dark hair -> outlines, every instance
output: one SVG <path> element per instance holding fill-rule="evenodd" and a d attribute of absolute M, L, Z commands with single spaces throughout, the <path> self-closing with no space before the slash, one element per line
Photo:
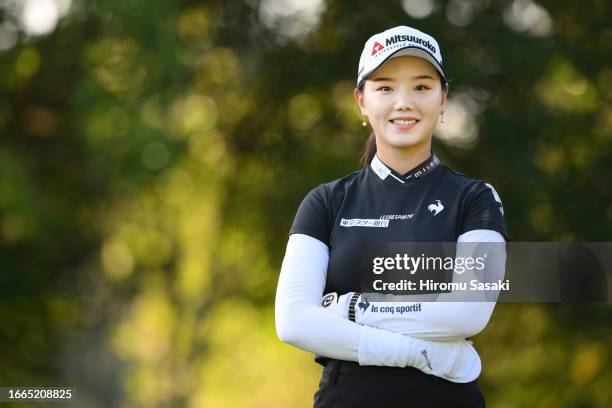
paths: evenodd
<path fill-rule="evenodd" d="M 376 153 L 376 138 L 373 130 L 368 137 L 365 144 L 361 157 L 360 161 L 360 165 L 364 168 L 368 166 Z M 448 91 L 448 81 L 436 70 L 440 79 L 442 89 L 446 92 Z M 365 83 L 365 78 L 357 88 L 359 93 L 363 96 L 363 92 Z"/>

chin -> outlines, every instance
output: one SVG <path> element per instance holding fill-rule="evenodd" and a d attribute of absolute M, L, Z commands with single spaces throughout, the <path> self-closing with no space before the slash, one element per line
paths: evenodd
<path fill-rule="evenodd" d="M 420 135 L 395 135 L 387 139 L 388 143 L 390 147 L 398 149 L 403 149 L 412 148 L 423 145 L 428 142 L 427 138 Z"/>

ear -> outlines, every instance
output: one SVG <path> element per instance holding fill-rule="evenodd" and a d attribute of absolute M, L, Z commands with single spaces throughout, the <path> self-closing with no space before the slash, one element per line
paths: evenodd
<path fill-rule="evenodd" d="M 363 115 L 366 115 L 367 113 L 364 103 L 364 98 L 357 88 L 355 88 L 354 93 L 354 97 L 361 111 L 362 116 Z"/>
<path fill-rule="evenodd" d="M 448 86 L 447 84 L 447 88 L 443 90 L 441 101 L 441 112 L 444 112 L 446 108 L 446 104 L 448 93 Z"/>

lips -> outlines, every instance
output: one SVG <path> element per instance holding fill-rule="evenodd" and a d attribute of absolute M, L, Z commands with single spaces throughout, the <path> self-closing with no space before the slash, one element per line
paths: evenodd
<path fill-rule="evenodd" d="M 389 122 L 399 129 L 410 129 L 416 125 L 419 121 L 418 119 L 410 117 L 400 117 L 389 120 Z"/>

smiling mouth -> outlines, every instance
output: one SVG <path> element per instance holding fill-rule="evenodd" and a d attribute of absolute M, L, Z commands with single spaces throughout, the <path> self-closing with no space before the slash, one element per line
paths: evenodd
<path fill-rule="evenodd" d="M 399 125 L 412 125 L 417 123 L 419 121 L 415 119 L 406 120 L 400 119 L 392 119 L 394 120 L 390 120 L 390 122 Z"/>
<path fill-rule="evenodd" d="M 394 127 L 396 130 L 401 131 L 408 131 L 415 127 L 420 121 L 421 120 L 415 119 L 401 119 L 397 119 L 388 120 Z"/>

